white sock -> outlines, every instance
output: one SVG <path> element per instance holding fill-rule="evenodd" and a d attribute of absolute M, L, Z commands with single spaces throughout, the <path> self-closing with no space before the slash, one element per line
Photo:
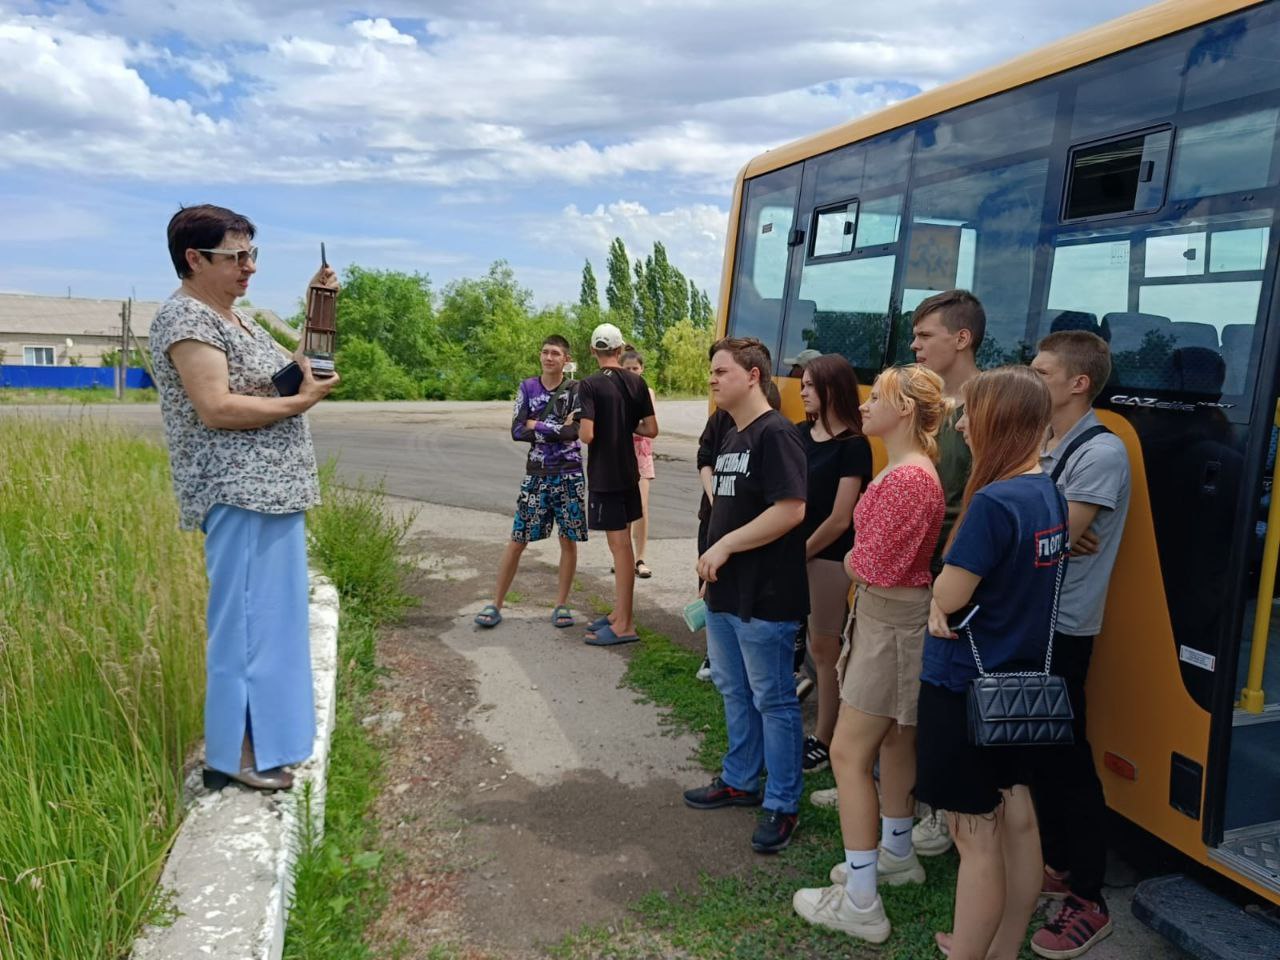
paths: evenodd
<path fill-rule="evenodd" d="M 896 857 L 907 857 L 913 850 L 912 835 L 913 817 L 898 818 L 882 817 L 882 829 L 881 846 Z"/>
<path fill-rule="evenodd" d="M 878 850 L 858 851 L 845 849 L 847 870 L 845 884 L 846 893 L 855 905 L 862 909 L 869 908 L 875 901 L 877 894 L 877 870 Z"/>

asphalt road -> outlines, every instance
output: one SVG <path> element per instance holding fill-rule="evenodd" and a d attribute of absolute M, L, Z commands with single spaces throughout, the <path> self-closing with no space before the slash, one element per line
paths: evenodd
<path fill-rule="evenodd" d="M 509 439 L 510 403 L 396 403 L 366 404 L 324 402 L 309 415 L 318 457 L 337 457 L 339 474 L 345 481 L 383 481 L 387 493 L 403 498 L 500 513 L 511 513 L 524 469 L 525 445 Z M 695 467 L 696 438 L 706 414 L 704 401 L 659 401 L 658 418 L 664 434 L 655 441 L 658 479 L 651 485 L 651 539 L 694 537 L 700 486 Z M 156 404 L 103 405 L 0 406 L 0 415 L 103 419 L 159 440 L 163 438 L 159 410 Z"/>

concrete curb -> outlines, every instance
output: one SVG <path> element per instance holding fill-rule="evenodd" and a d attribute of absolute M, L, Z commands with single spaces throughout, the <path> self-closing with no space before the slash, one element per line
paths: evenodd
<path fill-rule="evenodd" d="M 317 830 L 323 829 L 329 745 L 335 718 L 335 689 L 339 601 L 337 589 L 324 577 L 311 570 L 309 623 L 317 730 L 311 758 L 295 770 L 295 788 L 289 793 L 263 794 L 233 785 L 215 794 L 205 791 L 197 768 L 184 786 L 188 812 L 172 847 L 160 881 L 160 889 L 171 892 L 178 917 L 170 927 L 148 927 L 134 944 L 132 960 L 185 960 L 194 956 L 221 960 L 277 960 L 282 954 L 303 798 L 309 792 L 311 814 Z"/>

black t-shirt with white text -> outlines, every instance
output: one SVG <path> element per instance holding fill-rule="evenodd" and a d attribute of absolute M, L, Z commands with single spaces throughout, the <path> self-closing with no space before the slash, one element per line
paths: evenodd
<path fill-rule="evenodd" d="M 807 462 L 800 438 L 793 424 L 778 411 L 768 410 L 742 430 L 730 429 L 720 445 L 714 468 L 712 504 L 708 543 L 713 546 L 722 536 L 749 523 L 778 501 L 805 499 L 807 492 Z M 708 610 L 736 615 L 743 620 L 801 621 L 809 612 L 804 533 L 799 525 L 774 541 L 751 550 L 733 554 L 719 570 L 716 581 L 707 583 L 705 598 Z"/>
<path fill-rule="evenodd" d="M 607 367 L 584 379 L 579 386 L 580 419 L 591 419 L 594 426 L 594 437 L 588 448 L 587 475 L 589 488 L 596 492 L 620 492 L 638 487 L 639 471 L 632 437 L 639 421 L 654 414 L 649 388 L 643 377 L 621 368 Z"/>

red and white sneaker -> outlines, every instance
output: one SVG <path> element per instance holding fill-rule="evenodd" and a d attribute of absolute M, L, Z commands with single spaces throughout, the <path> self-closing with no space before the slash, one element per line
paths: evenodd
<path fill-rule="evenodd" d="M 1112 932 L 1112 924 L 1105 904 L 1086 901 L 1069 894 L 1057 916 L 1033 935 L 1030 946 L 1036 955 L 1053 960 L 1067 960 L 1081 956 Z"/>
<path fill-rule="evenodd" d="M 1045 865 L 1044 874 L 1040 896 L 1047 899 L 1060 901 L 1066 899 L 1070 894 L 1070 888 L 1068 883 L 1069 873 L 1064 872 L 1060 873 Z"/>

